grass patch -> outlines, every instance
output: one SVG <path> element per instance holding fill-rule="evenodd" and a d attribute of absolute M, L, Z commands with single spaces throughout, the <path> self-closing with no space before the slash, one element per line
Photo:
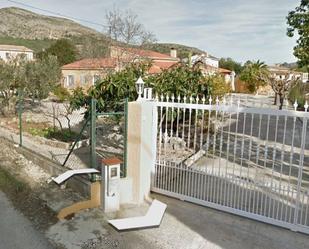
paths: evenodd
<path fill-rule="evenodd" d="M 22 128 L 23 132 L 27 132 L 33 136 L 38 136 L 43 137 L 49 139 L 53 139 L 64 142 L 74 142 L 79 133 L 72 131 L 68 129 L 62 129 L 56 128 L 54 129 L 49 123 L 45 122 L 40 122 L 40 123 L 29 121 L 23 121 L 22 124 Z M 19 128 L 17 123 L 13 123 L 15 124 L 11 124 L 15 130 Z M 81 139 L 85 139 L 84 135 Z"/>
<path fill-rule="evenodd" d="M 41 40 L 37 39 L 33 40 L 20 38 L 9 37 L 5 36 L 7 37 L 0 37 L 0 44 L 6 44 L 11 45 L 24 46 L 33 50 L 35 51 L 33 52 L 38 52 L 51 46 L 55 41 L 56 40 L 46 39 Z"/>
<path fill-rule="evenodd" d="M 7 171 L 1 168 L 0 169 L 0 189 L 6 192 L 8 191 L 16 193 L 16 194 L 22 192 L 26 189 L 27 189 L 27 185 L 24 183 L 18 180 L 12 175 Z"/>
<path fill-rule="evenodd" d="M 43 137 L 50 139 L 55 139 L 64 142 L 74 142 L 78 135 L 78 133 L 71 131 L 68 129 L 58 130 L 60 129 L 53 130 L 55 129 L 52 129 L 48 131 L 48 133 Z M 81 138 L 84 139 L 84 137 Z"/>

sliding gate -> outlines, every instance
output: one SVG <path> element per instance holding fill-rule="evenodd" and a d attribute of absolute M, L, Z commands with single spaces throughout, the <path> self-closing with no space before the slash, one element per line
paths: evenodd
<path fill-rule="evenodd" d="M 179 97 L 177 103 L 160 100 L 154 103 L 157 114 L 157 152 L 155 168 L 152 180 L 152 191 L 221 210 L 309 234 L 309 131 L 307 105 L 304 112 L 256 108 L 245 108 L 239 107 L 239 103 L 228 102 L 219 103 L 218 99 L 213 106 L 210 98 L 210 104 L 205 104 L 206 100 L 194 100 L 190 98 L 190 103 L 181 103 Z"/>

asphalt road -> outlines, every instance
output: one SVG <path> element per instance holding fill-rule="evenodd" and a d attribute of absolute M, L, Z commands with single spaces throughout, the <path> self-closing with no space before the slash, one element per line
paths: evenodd
<path fill-rule="evenodd" d="M 53 248 L 49 243 L 42 233 L 34 229 L 29 220 L 14 208 L 3 192 L 0 191 L 0 248 L 3 249 L 51 249 Z"/>

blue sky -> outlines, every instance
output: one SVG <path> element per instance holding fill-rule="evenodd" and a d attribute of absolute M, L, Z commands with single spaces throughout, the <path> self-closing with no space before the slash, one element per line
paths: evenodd
<path fill-rule="evenodd" d="M 130 9 L 138 15 L 138 20 L 149 30 L 155 34 L 159 42 L 170 42 L 183 44 L 200 48 L 217 57 L 230 57 L 241 62 L 251 59 L 264 61 L 269 64 L 280 62 L 292 62 L 297 61 L 293 55 L 293 47 L 296 43 L 295 39 L 286 37 L 286 17 L 289 11 L 294 9 L 299 4 L 300 0 L 206 0 L 117 0 L 46 0 L 42 1 L 36 0 L 20 0 L 20 2 L 83 19 L 104 24 L 106 11 L 116 8 L 123 9 Z M 0 0 L 0 7 L 16 6 L 23 7 L 5 0 Z M 102 31 L 102 27 L 83 23 L 83 24 Z M 35 12 L 46 14 L 45 12 L 29 9 Z"/>

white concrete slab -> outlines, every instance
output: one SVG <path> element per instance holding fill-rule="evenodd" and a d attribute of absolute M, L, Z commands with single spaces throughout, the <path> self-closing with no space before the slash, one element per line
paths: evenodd
<path fill-rule="evenodd" d="M 144 216 L 120 219 L 108 220 L 108 222 L 112 225 L 118 230 L 126 230 L 133 229 L 146 228 L 158 226 L 160 225 L 162 219 L 167 206 L 167 205 L 157 200 L 154 200 L 151 205 L 147 212 L 148 213 Z"/>
<path fill-rule="evenodd" d="M 52 177 L 52 180 L 58 184 L 60 184 L 67 180 L 71 177 L 78 174 L 84 174 L 99 173 L 99 171 L 93 168 L 85 168 L 87 169 L 83 169 L 69 170 L 62 174 L 56 177 Z"/>

